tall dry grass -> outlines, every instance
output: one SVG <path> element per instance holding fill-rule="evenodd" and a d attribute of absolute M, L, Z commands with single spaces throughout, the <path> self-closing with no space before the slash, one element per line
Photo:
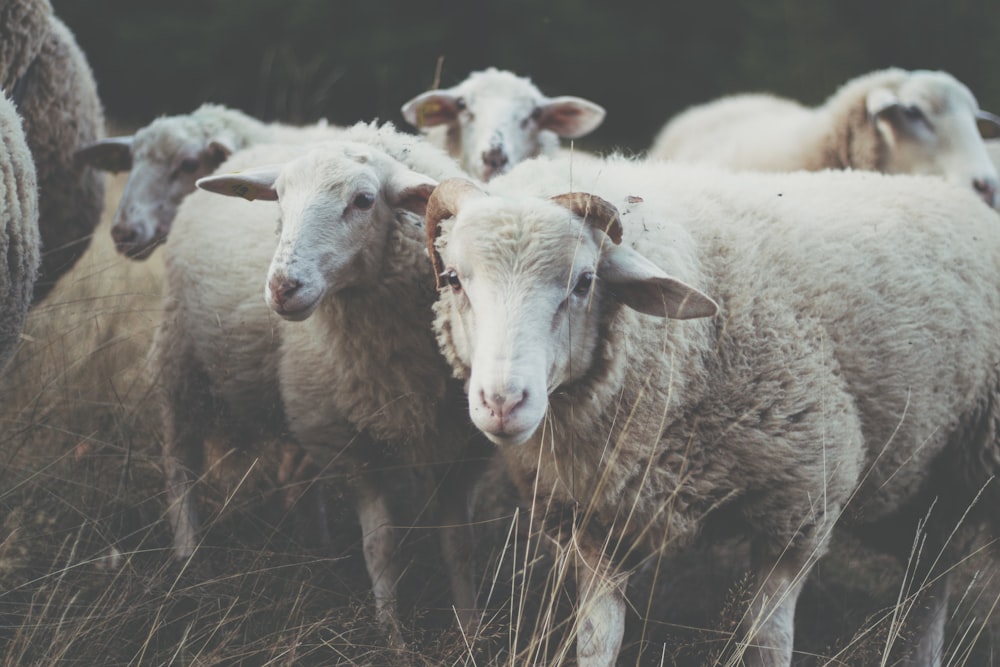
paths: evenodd
<path fill-rule="evenodd" d="M 278 452 L 266 447 L 245 452 L 216 452 L 208 481 L 199 488 L 206 526 L 200 551 L 189 564 L 172 562 L 159 457 L 160 433 L 144 359 L 159 317 L 162 264 L 158 254 L 143 264 L 128 261 L 115 254 L 108 230 L 125 178 L 110 178 L 104 219 L 86 256 L 30 317 L 20 348 L 0 384 L 0 665 L 508 665 L 573 664 L 572 581 L 564 562 L 540 547 L 502 474 L 479 499 L 482 624 L 476 636 L 464 636 L 453 628 L 444 575 L 431 538 L 416 531 L 409 536 L 416 557 L 403 587 L 408 649 L 389 651 L 376 628 L 356 523 L 333 478 L 327 480 L 334 551 L 316 546 L 299 512 L 286 510 L 277 476 Z M 741 544 L 676 558 L 659 574 L 644 571 L 632 578 L 630 615 L 621 665 L 719 665 L 732 656 L 733 634 L 755 584 L 741 576 Z M 797 621 L 797 665 L 882 665 L 888 643 L 907 629 L 898 617 L 906 602 L 903 567 L 843 538 L 845 544 L 820 564 L 801 599 Z M 959 567 L 948 627 L 948 665 L 999 665 L 995 606 L 1000 592 L 993 555 L 986 549 Z"/>

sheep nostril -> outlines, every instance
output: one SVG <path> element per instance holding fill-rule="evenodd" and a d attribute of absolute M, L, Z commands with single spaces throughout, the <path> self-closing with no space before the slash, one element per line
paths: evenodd
<path fill-rule="evenodd" d="M 274 279 L 270 282 L 269 286 L 273 299 L 278 305 L 284 305 L 286 301 L 293 297 L 302 286 L 301 281 L 293 279 Z"/>
<path fill-rule="evenodd" d="M 137 237 L 137 232 L 133 229 L 128 227 L 115 225 L 111 231 L 112 238 L 116 245 L 126 245 L 134 243 Z"/>

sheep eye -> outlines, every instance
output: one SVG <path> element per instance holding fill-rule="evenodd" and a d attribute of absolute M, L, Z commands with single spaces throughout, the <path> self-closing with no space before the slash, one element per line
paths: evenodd
<path fill-rule="evenodd" d="M 902 108 L 903 116 L 910 121 L 920 121 L 925 119 L 924 115 L 921 109 L 916 106 L 906 106 Z"/>
<path fill-rule="evenodd" d="M 193 173 L 198 169 L 199 165 L 198 159 L 194 158 L 184 158 L 180 164 L 180 171 L 188 174 Z"/>
<path fill-rule="evenodd" d="M 460 97 L 455 100 L 455 108 L 459 111 L 463 111 L 467 108 L 467 104 L 464 98 Z"/>
<path fill-rule="evenodd" d="M 360 193 L 354 197 L 352 203 L 354 207 L 360 210 L 368 210 L 374 205 L 375 197 L 372 193 Z"/>
<path fill-rule="evenodd" d="M 456 271 L 453 269 L 446 271 L 442 274 L 449 286 L 456 292 L 460 291 L 462 287 L 461 282 Z"/>
<path fill-rule="evenodd" d="M 573 289 L 573 293 L 578 296 L 585 296 L 590 292 L 594 278 L 594 273 L 587 271 L 589 272 L 582 273 Z"/>
<path fill-rule="evenodd" d="M 540 119 L 544 110 L 540 107 L 535 107 L 531 113 L 530 116 L 531 119 L 536 121 Z"/>

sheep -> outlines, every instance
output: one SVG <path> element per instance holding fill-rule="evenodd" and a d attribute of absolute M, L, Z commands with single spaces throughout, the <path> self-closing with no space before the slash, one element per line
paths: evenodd
<path fill-rule="evenodd" d="M 74 161 L 74 152 L 78 146 L 101 137 L 104 130 L 103 111 L 89 65 L 71 32 L 53 13 L 49 0 L 12 0 L 5 4 L 0 30 L 0 75 L 3 90 L 14 103 L 22 119 L 25 134 L 35 165 L 39 191 L 39 222 L 42 250 L 41 267 L 33 297 L 35 304 L 47 295 L 60 277 L 73 266 L 87 248 L 102 211 L 104 183 L 102 175 Z"/>
<path fill-rule="evenodd" d="M 569 165 L 538 158 L 489 183 L 489 193 L 460 179 L 441 182 L 427 206 L 428 245 L 441 286 L 434 324 L 443 353 L 466 385 L 471 419 L 496 445 L 544 531 L 578 565 L 577 650 L 580 665 L 613 665 L 622 639 L 625 584 L 632 569 L 683 548 L 704 526 L 706 535 L 746 534 L 759 588 L 743 623 L 741 645 L 748 665 L 789 665 L 796 598 L 811 567 L 827 548 L 833 526 L 842 524 L 905 561 L 920 524 L 924 542 L 915 580 L 926 586 L 909 619 L 917 626 L 906 664 L 937 665 L 941 659 L 947 588 L 946 541 L 970 504 L 986 518 L 1000 498 L 993 476 L 1000 472 L 996 425 L 1000 420 L 1000 347 L 994 335 L 1000 325 L 1000 231 L 995 214 L 966 190 L 938 178 L 854 172 L 736 174 L 708 167 L 615 160 L 573 176 L 584 191 L 566 195 Z"/>
<path fill-rule="evenodd" d="M 556 155 L 559 149 L 559 138 L 578 138 L 596 129 L 604 119 L 605 111 L 601 106 L 579 97 L 563 96 L 553 98 L 545 97 L 529 79 L 493 67 L 471 73 L 464 81 L 449 89 L 426 91 L 402 105 L 401 112 L 408 124 L 427 131 L 428 140 L 445 149 L 460 162 L 467 172 L 483 181 L 504 173 L 523 160 L 540 155 Z"/>
<path fill-rule="evenodd" d="M 471 624 L 475 607 L 464 487 L 470 479 L 463 462 L 467 444 L 480 438 L 466 416 L 463 393 L 440 356 L 430 324 L 434 282 L 423 250 L 422 209 L 438 179 L 463 173 L 449 156 L 417 137 L 397 133 L 391 126 L 358 125 L 345 133 L 343 141 L 327 143 L 307 154 L 304 146 L 261 146 L 238 152 L 221 167 L 222 174 L 198 180 L 201 188 L 179 206 L 175 233 L 165 251 L 168 308 L 151 353 L 153 369 L 160 378 L 164 426 L 164 459 L 176 556 L 186 558 L 196 549 L 197 518 L 190 492 L 201 446 L 211 421 L 210 405 L 217 405 L 247 432 L 285 433 L 286 428 L 320 465 L 345 472 L 352 486 L 362 527 L 366 564 L 373 583 L 377 617 L 393 644 L 401 643 L 396 604 L 396 584 L 403 570 L 392 525 L 414 525 L 427 496 L 393 506 L 406 487 L 428 489 L 427 475 L 438 485 L 442 548 L 449 567 L 453 598 L 464 626 Z M 204 189 L 261 201 L 253 204 L 209 193 Z M 273 233 L 274 221 L 280 219 L 280 240 Z M 259 287 L 266 282 L 264 303 Z"/>
<path fill-rule="evenodd" d="M 240 111 L 220 105 L 206 103 L 188 114 L 161 117 L 129 136 L 112 137 L 83 146 L 77 153 L 78 160 L 107 171 L 131 171 L 115 215 L 111 231 L 117 250 L 130 259 L 145 260 L 167 238 L 178 207 L 183 198 L 195 190 L 195 180 L 212 173 L 235 151 L 260 143 L 303 143 L 333 138 L 342 129 L 322 122 L 308 127 L 297 127 L 280 124 L 266 124 Z"/>
<path fill-rule="evenodd" d="M 5 368 L 17 345 L 32 298 L 33 287 L 37 278 L 39 262 L 38 197 L 35 167 L 26 140 L 21 121 L 13 104 L 5 95 L 0 94 L 0 171 L 3 199 L 0 203 L 0 256 L 3 260 L 0 278 L 0 372 Z"/>
<path fill-rule="evenodd" d="M 986 155 L 976 122 L 995 126 L 996 116 L 979 110 L 976 99 L 967 87 L 946 72 L 890 68 L 867 74 L 847 82 L 821 106 L 809 109 L 794 101 L 765 94 L 735 95 L 689 109 L 665 124 L 648 151 L 648 158 L 721 165 L 737 170 L 776 171 L 842 169 L 937 175 L 975 190 L 990 206 L 998 206 L 998 171 Z"/>

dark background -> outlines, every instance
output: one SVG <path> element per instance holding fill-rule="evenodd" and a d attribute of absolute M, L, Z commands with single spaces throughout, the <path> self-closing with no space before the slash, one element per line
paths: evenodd
<path fill-rule="evenodd" d="M 94 70 L 109 119 L 123 125 L 142 126 L 158 115 L 189 112 L 205 100 L 234 106 L 266 120 L 311 121 L 324 117 L 337 125 L 378 118 L 404 125 L 398 110 L 404 101 L 432 86 L 438 58 L 443 56 L 442 88 L 460 82 L 470 71 L 494 65 L 530 77 L 546 95 L 577 94 L 603 105 L 609 111 L 605 124 L 578 145 L 586 148 L 644 150 L 667 117 L 687 106 L 728 93 L 751 90 L 769 91 L 818 105 L 847 79 L 886 66 L 947 70 L 970 86 L 984 108 L 1000 112 L 1000 0 L 690 0 L 683 2 L 639 0 L 508 0 L 501 2 L 474 0 L 407 2 L 399 0 L 52 0 L 57 13 L 72 27 Z"/>

